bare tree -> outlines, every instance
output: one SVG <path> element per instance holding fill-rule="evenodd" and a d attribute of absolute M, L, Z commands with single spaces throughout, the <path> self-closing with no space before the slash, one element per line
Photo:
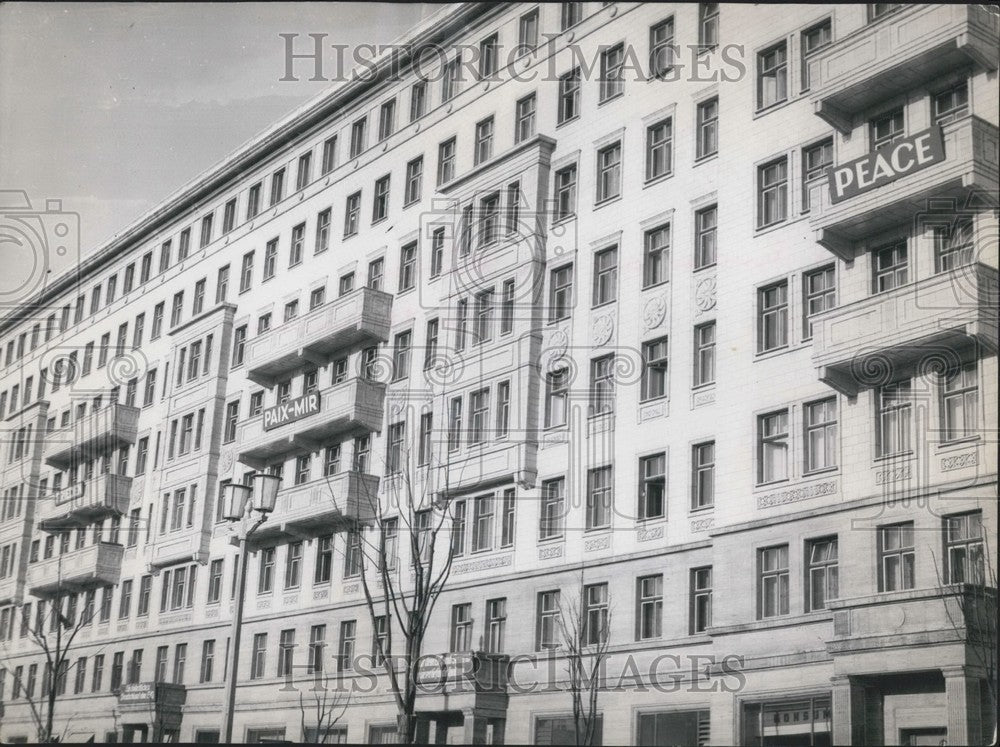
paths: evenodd
<path fill-rule="evenodd" d="M 585 586 L 581 575 L 579 594 L 567 600 L 560 598 L 558 623 L 566 658 L 569 691 L 571 695 L 576 747 L 591 747 L 597 735 L 596 730 L 599 718 L 598 697 L 604 675 L 610 640 L 611 611 L 607 604 L 607 589 L 606 585 Z M 603 599 L 587 600 L 587 594 L 603 594 Z"/>
<path fill-rule="evenodd" d="M 450 499 L 447 487 L 438 493 L 431 484 L 434 468 L 429 465 L 425 468 L 426 479 L 418 486 L 408 450 L 400 449 L 398 471 L 389 470 L 391 487 L 382 502 L 375 493 L 365 496 L 371 515 L 371 532 L 356 531 L 358 571 L 373 629 L 379 626 L 384 635 L 375 635 L 375 652 L 388 677 L 398 710 L 398 736 L 400 743 L 413 744 L 416 738 L 416 703 L 420 660 L 433 609 L 449 578 L 454 556 L 451 534 Z M 410 539 L 403 563 L 399 557 L 400 538 L 405 534 Z M 402 654 L 395 653 L 397 640 L 401 644 Z"/>
<path fill-rule="evenodd" d="M 22 605 L 22 629 L 44 656 L 44 666 L 40 698 L 36 699 L 33 692 L 29 693 L 24 683 L 15 679 L 14 687 L 18 689 L 18 697 L 23 697 L 36 727 L 36 738 L 39 743 L 49 743 L 62 740 L 70 724 L 68 719 L 62 733 L 57 733 L 54 725 L 58 697 L 65 689 L 70 673 L 78 662 L 70 662 L 69 654 L 76 636 L 83 628 L 92 623 L 96 613 L 96 600 L 77 612 L 71 608 L 71 600 L 75 604 L 77 594 L 57 594 L 49 600 L 39 599 L 34 625 Z M 0 667 L 9 672 L 9 656 L 5 655 Z"/>
<path fill-rule="evenodd" d="M 329 685 L 330 677 L 316 670 L 316 683 L 311 690 L 312 696 L 308 710 L 304 694 L 299 691 L 299 702 L 302 742 L 325 744 L 333 733 L 337 724 L 345 714 L 350 701 L 350 692 L 338 688 L 331 693 Z M 308 726 L 307 721 L 307 714 L 313 715 L 311 721 L 315 726 Z M 307 731 L 314 727 L 315 733 L 307 737 Z"/>

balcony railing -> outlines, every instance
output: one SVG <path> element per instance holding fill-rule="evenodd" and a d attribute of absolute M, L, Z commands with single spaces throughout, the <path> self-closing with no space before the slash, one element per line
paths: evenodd
<path fill-rule="evenodd" d="M 260 470 L 271 461 L 291 454 L 318 451 L 324 442 L 367 431 L 381 431 L 384 410 L 385 385 L 362 378 L 354 378 L 315 393 L 291 400 L 282 406 L 268 408 L 262 414 L 244 421 L 237 426 L 237 439 L 240 462 Z"/>
<path fill-rule="evenodd" d="M 29 565 L 27 583 L 30 592 L 33 596 L 46 597 L 116 584 L 119 580 L 124 547 L 120 544 L 102 542 L 77 550 Z"/>
<path fill-rule="evenodd" d="M 41 527 L 44 531 L 57 531 L 84 526 L 109 516 L 120 516 L 128 512 L 128 508 L 132 478 L 122 475 L 104 474 L 40 497 L 39 504 Z"/>
<path fill-rule="evenodd" d="M 947 72 L 975 62 L 989 69 L 997 68 L 997 38 L 1000 28 L 997 15 L 984 5 L 969 4 L 965 5 L 914 5 L 835 43 L 809 60 L 809 77 L 815 110 L 818 115 L 845 134 L 852 130 L 854 115 Z"/>
<path fill-rule="evenodd" d="M 845 394 L 854 395 L 860 390 L 885 383 L 894 375 L 921 370 L 922 363 L 931 359 L 958 360 L 974 358 L 980 348 L 997 351 L 997 328 L 998 274 L 996 269 L 979 263 L 962 267 L 822 313 L 814 318 L 813 360 L 819 379 Z"/>
<path fill-rule="evenodd" d="M 379 477 L 354 471 L 347 471 L 300 485 L 286 487 L 279 491 L 274 511 L 268 515 L 267 519 L 252 536 L 253 545 L 258 546 L 272 544 L 283 539 L 309 538 L 344 530 L 370 522 L 374 516 L 374 508 L 378 500 Z"/>
<path fill-rule="evenodd" d="M 956 211 L 962 210 L 972 196 L 996 202 L 996 187 L 1000 166 L 998 162 L 998 127 L 974 116 L 969 116 L 942 126 L 944 160 L 854 197 L 847 198 L 835 204 L 831 202 L 827 180 L 816 181 L 809 189 L 811 211 L 810 224 L 815 231 L 817 242 L 846 261 L 854 259 L 854 242 L 895 226 L 911 222 L 927 212 L 930 199 L 945 201 L 952 200 Z"/>
<path fill-rule="evenodd" d="M 107 453 L 121 446 L 134 444 L 136 440 L 139 412 L 139 408 L 118 404 L 111 404 L 65 428 L 46 434 L 45 459 L 49 465 L 59 468 L 65 468 L 73 459 L 87 458 L 100 453 Z"/>
<path fill-rule="evenodd" d="M 284 376 L 307 365 L 326 365 L 337 351 L 365 342 L 386 342 L 388 338 L 393 296 L 384 292 L 363 288 L 323 305 L 307 314 L 278 326 L 246 343 L 245 360 L 248 378 L 258 384 L 269 387 Z"/>

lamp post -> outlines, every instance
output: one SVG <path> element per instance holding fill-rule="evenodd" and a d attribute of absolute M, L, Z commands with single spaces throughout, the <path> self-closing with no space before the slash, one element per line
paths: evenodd
<path fill-rule="evenodd" d="M 274 509 L 281 479 L 275 475 L 255 474 L 253 487 L 237 484 L 225 485 L 224 516 L 230 523 L 244 522 L 238 533 L 239 561 L 236 571 L 236 598 L 231 627 L 227 666 L 222 743 L 232 743 L 232 738 L 241 631 L 245 597 L 246 572 L 248 564 L 247 547 L 249 538 L 260 526 Z M 248 507 L 261 515 L 248 528 L 246 523 Z"/>

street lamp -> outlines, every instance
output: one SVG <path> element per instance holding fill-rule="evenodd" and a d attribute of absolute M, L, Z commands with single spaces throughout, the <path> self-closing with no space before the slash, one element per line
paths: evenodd
<path fill-rule="evenodd" d="M 256 531 L 274 509 L 282 478 L 266 474 L 256 474 L 253 478 L 254 484 L 252 488 L 246 485 L 229 483 L 224 488 L 224 517 L 232 523 L 241 522 L 241 526 L 237 534 L 239 553 L 239 561 L 236 572 L 236 597 L 231 629 L 226 681 L 222 743 L 232 743 L 232 737 L 241 630 L 245 598 L 245 585 L 248 562 L 247 547 L 248 538 Z M 247 508 L 261 516 L 251 525 L 247 525 Z"/>

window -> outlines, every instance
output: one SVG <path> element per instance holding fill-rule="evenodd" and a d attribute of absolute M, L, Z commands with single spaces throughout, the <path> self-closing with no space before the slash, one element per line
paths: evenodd
<path fill-rule="evenodd" d="M 405 422 L 390 424 L 388 430 L 387 448 L 386 469 L 389 474 L 401 472 L 403 466 L 403 453 L 405 434 Z"/>
<path fill-rule="evenodd" d="M 433 278 L 439 277 L 443 271 L 445 230 L 442 228 L 438 228 L 433 231 L 431 239 L 430 258 L 430 277 Z"/>
<path fill-rule="evenodd" d="M 814 316 L 835 307 L 836 303 L 835 268 L 831 265 L 804 274 L 803 333 L 804 339 L 811 339 L 813 335 L 813 321 Z"/>
<path fill-rule="evenodd" d="M 639 472 L 640 476 L 639 495 L 638 518 L 643 519 L 659 518 L 664 516 L 665 507 L 666 467 L 666 453 L 660 453 L 639 459 Z"/>
<path fill-rule="evenodd" d="M 510 381 L 502 381 L 497 384 L 497 404 L 496 427 L 495 435 L 497 439 L 507 438 L 509 430 L 510 402 Z"/>
<path fill-rule="evenodd" d="M 667 396 L 668 350 L 668 339 L 665 337 L 642 344 L 642 351 L 644 364 L 641 383 L 642 389 L 641 394 L 643 402 Z"/>
<path fill-rule="evenodd" d="M 560 30 L 564 31 L 578 24 L 583 18 L 583 2 L 561 2 Z"/>
<path fill-rule="evenodd" d="M 788 66 L 786 42 L 782 42 L 757 54 L 757 109 L 763 109 L 788 100 Z"/>
<path fill-rule="evenodd" d="M 400 254 L 399 287 L 399 293 L 411 289 L 415 286 L 416 275 L 417 243 L 413 242 L 402 247 Z"/>
<path fill-rule="evenodd" d="M 904 115 L 903 108 L 899 107 L 872 119 L 869 124 L 870 140 L 870 150 L 874 151 L 882 147 L 890 145 L 904 137 Z"/>
<path fill-rule="evenodd" d="M 322 173 L 324 176 L 332 172 L 336 165 L 336 151 L 337 139 L 335 135 L 324 140 L 322 156 Z"/>
<path fill-rule="evenodd" d="M 986 582 L 982 517 L 981 511 L 944 517 L 945 549 L 945 582 L 950 584 L 967 583 L 982 585 Z"/>
<path fill-rule="evenodd" d="M 456 139 L 452 138 L 439 144 L 438 157 L 438 170 L 437 181 L 438 185 L 442 185 L 452 181 L 455 177 Z"/>
<path fill-rule="evenodd" d="M 309 309 L 311 311 L 323 305 L 326 300 L 325 295 L 326 291 L 326 287 L 318 287 L 310 291 L 309 302 Z"/>
<path fill-rule="evenodd" d="M 535 134 L 536 110 L 536 95 L 533 93 L 517 101 L 516 107 L 515 138 L 515 143 L 520 143 L 530 138 Z"/>
<path fill-rule="evenodd" d="M 386 218 L 388 213 L 388 204 L 390 185 L 390 175 L 386 175 L 375 181 L 372 222 L 374 223 L 382 220 Z"/>
<path fill-rule="evenodd" d="M 506 598 L 489 599 L 486 604 L 486 650 L 491 653 L 503 653 L 505 640 L 505 630 L 507 618 L 506 609 Z"/>
<path fill-rule="evenodd" d="M 668 118 L 646 128 L 646 165 L 645 176 L 647 182 L 672 173 L 672 120 Z"/>
<path fill-rule="evenodd" d="M 357 158 L 365 149 L 367 118 L 362 118 L 352 124 L 351 132 L 350 151 L 350 158 Z"/>
<path fill-rule="evenodd" d="M 699 3 L 699 52 L 707 51 L 715 48 L 719 42 L 719 3 Z"/>
<path fill-rule="evenodd" d="M 305 230 L 305 222 L 294 226 L 292 230 L 289 258 L 289 267 L 292 267 L 302 262 L 304 242 Z"/>
<path fill-rule="evenodd" d="M 473 338 L 475 344 L 479 344 L 489 341 L 492 337 L 492 319 L 494 302 L 492 289 L 476 294 L 475 300 L 473 324 Z"/>
<path fill-rule="evenodd" d="M 788 479 L 788 472 L 789 437 L 788 426 L 788 410 L 783 410 L 758 417 L 758 482 L 762 484 Z"/>
<path fill-rule="evenodd" d="M 348 671 L 353 670 L 356 632 L 356 622 L 353 620 L 345 620 L 340 623 L 340 635 L 338 647 L 338 671 Z"/>
<path fill-rule="evenodd" d="M 818 402 L 808 403 L 804 406 L 805 418 L 805 472 L 809 473 L 835 467 L 837 463 L 836 449 L 837 445 L 837 411 L 835 398 L 829 398 Z"/>
<path fill-rule="evenodd" d="M 563 522 L 565 502 L 565 477 L 542 481 L 542 502 L 540 518 L 539 539 L 543 540 L 561 536 L 563 532 Z"/>
<path fill-rule="evenodd" d="M 912 521 L 892 525 L 879 527 L 878 534 L 879 570 L 879 591 L 885 592 L 912 589 L 915 585 L 915 568 L 914 525 Z"/>
<path fill-rule="evenodd" d="M 939 273 L 948 271 L 971 264 L 974 260 L 974 227 L 973 218 L 959 218 L 952 222 L 933 226 L 933 232 L 935 263 L 935 272 Z"/>
<path fill-rule="evenodd" d="M 758 217 L 757 228 L 763 228 L 785 221 L 788 214 L 788 180 L 787 157 L 783 157 L 758 168 Z"/>
<path fill-rule="evenodd" d="M 420 200 L 421 196 L 421 191 L 423 167 L 423 158 L 421 157 L 411 161 L 407 164 L 405 185 L 404 190 L 404 205 L 410 205 Z"/>
<path fill-rule="evenodd" d="M 284 169 L 280 169 L 272 175 L 271 181 L 270 202 L 270 206 L 273 206 L 282 200 L 283 196 L 284 178 Z"/>
<path fill-rule="evenodd" d="M 245 254 L 242 259 L 240 279 L 240 293 L 246 292 L 250 289 L 252 281 L 254 256 L 252 251 Z"/>
<path fill-rule="evenodd" d="M 382 665 L 385 661 L 385 653 L 388 643 L 387 617 L 384 615 L 373 618 L 372 640 L 372 656 L 375 660 L 376 665 Z"/>
<path fill-rule="evenodd" d="M 485 434 L 487 425 L 489 406 L 489 389 L 482 389 L 471 393 L 470 398 L 468 441 L 469 445 L 485 442 Z"/>
<path fill-rule="evenodd" d="M 200 314 L 204 308 L 204 303 L 206 283 L 206 279 L 202 278 L 195 284 L 192 314 L 196 315 Z M 139 334 L 141 340 L 141 329 L 137 328 L 135 333 Z M 141 314 L 137 321 L 141 319 Z M 134 347 L 138 347 L 137 343 Z"/>
<path fill-rule="evenodd" d="M 694 387 L 715 383 L 715 355 L 716 351 L 715 328 L 715 321 L 695 327 L 694 332 L 695 347 L 694 364 Z"/>
<path fill-rule="evenodd" d="M 307 672 L 311 673 L 318 672 L 322 672 L 324 668 L 324 654 L 326 635 L 326 624 L 320 624 L 318 625 L 312 625 L 310 629 L 310 638 L 308 656 Z"/>
<path fill-rule="evenodd" d="M 380 108 L 378 132 L 378 141 L 381 142 L 387 139 L 393 134 L 395 127 L 395 120 L 396 102 L 394 98 L 383 103 Z"/>
<path fill-rule="evenodd" d="M 651 575 L 637 579 L 637 593 L 636 636 L 637 640 L 647 640 L 662 637 L 663 585 L 663 578 L 661 574 Z"/>
<path fill-rule="evenodd" d="M 601 583 L 584 586 L 583 632 L 583 640 L 585 645 L 597 645 L 607 641 L 609 633 L 609 596 L 607 583 Z"/>
<path fill-rule="evenodd" d="M 272 592 L 274 579 L 274 570 L 276 550 L 273 546 L 269 548 L 265 548 L 260 551 L 260 560 L 258 580 L 258 594 Z"/>
<path fill-rule="evenodd" d="M 172 243 L 170 240 L 166 240 L 161 246 L 159 268 L 159 273 L 164 273 L 169 268 L 171 259 Z"/>
<path fill-rule="evenodd" d="M 497 34 L 493 34 L 480 42 L 479 49 L 479 67 L 478 76 L 480 80 L 494 77 L 497 71 L 499 50 L 498 49 L 498 38 Z"/>
<path fill-rule="evenodd" d="M 169 652 L 169 646 L 159 646 L 156 652 L 156 658 L 154 666 L 154 681 L 158 683 L 162 682 L 166 682 L 166 678 Z"/>
<path fill-rule="evenodd" d="M 384 520 L 382 526 L 380 551 L 378 557 L 379 563 L 384 562 L 388 570 L 395 570 L 398 558 L 398 520 L 394 518 Z"/>
<path fill-rule="evenodd" d="M 180 643 L 175 646 L 175 653 L 173 677 L 174 684 L 184 684 L 184 672 L 186 663 L 187 643 Z"/>
<path fill-rule="evenodd" d="M 575 215 L 576 202 L 577 168 L 575 164 L 556 171 L 555 178 L 555 211 L 554 220 L 559 221 Z"/>
<path fill-rule="evenodd" d="M 558 590 L 538 593 L 537 612 L 536 647 L 539 651 L 558 648 L 560 644 L 559 639 L 560 601 L 560 594 Z"/>
<path fill-rule="evenodd" d="M 536 49 L 538 45 L 539 31 L 539 19 L 538 10 L 535 9 L 520 17 L 519 22 L 518 45 L 518 52 L 520 56 Z"/>
<path fill-rule="evenodd" d="M 576 68 L 561 76 L 559 80 L 558 102 L 558 124 L 562 124 L 580 116 L 581 76 L 580 68 Z"/>
<path fill-rule="evenodd" d="M 247 325 L 242 325 L 234 331 L 233 367 L 240 366 L 244 362 L 245 350 L 245 343 L 247 335 Z"/>
<path fill-rule="evenodd" d="M 255 633 L 253 639 L 251 657 L 251 663 L 250 680 L 259 679 L 265 676 L 267 633 Z"/>
<path fill-rule="evenodd" d="M 717 256 L 717 244 L 716 237 L 718 216 L 717 206 L 713 205 L 697 211 L 695 215 L 695 270 L 715 265 Z"/>
<path fill-rule="evenodd" d="M 463 652 L 472 650 L 472 620 L 470 603 L 452 605 L 451 633 L 450 652 Z"/>
<path fill-rule="evenodd" d="M 594 259 L 594 273 L 593 306 L 596 307 L 617 300 L 618 260 L 618 247 L 612 247 L 596 253 Z"/>
<path fill-rule="evenodd" d="M 290 676 L 292 672 L 295 643 L 295 629 L 285 629 L 280 632 L 277 668 L 276 676 L 285 677 Z"/>
<path fill-rule="evenodd" d="M 874 278 L 873 293 L 887 292 L 908 283 L 908 258 L 906 241 L 902 240 L 882 247 L 876 248 L 873 252 L 873 260 Z"/>
<path fill-rule="evenodd" d="M 349 237 L 357 234 L 359 229 L 361 198 L 361 192 L 356 192 L 347 198 L 345 206 L 345 216 L 344 237 Z"/>
<path fill-rule="evenodd" d="M 367 286 L 374 290 L 381 290 L 384 271 L 384 258 L 380 257 L 369 262 L 368 269 L 368 273 Z"/>
<path fill-rule="evenodd" d="M 213 225 L 214 214 L 210 213 L 202 218 L 199 248 L 204 248 L 211 242 Z M 185 232 L 181 234 L 181 247 L 179 253 L 179 259 L 186 258 L 187 245 L 189 234 L 186 228 Z"/>
<path fill-rule="evenodd" d="M 461 73 L 461 57 L 457 57 L 446 63 L 442 72 L 441 103 L 446 103 L 450 100 L 458 93 Z"/>
<path fill-rule="evenodd" d="M 215 652 L 215 640 L 203 640 L 201 664 L 199 675 L 199 683 L 208 683 L 212 681 Z"/>
<path fill-rule="evenodd" d="M 426 112 L 426 89 L 427 91 L 426 81 L 419 80 L 411 86 L 409 121 L 413 122 L 421 118 Z"/>
<path fill-rule="evenodd" d="M 397 381 L 405 379 L 409 377 L 410 362 L 410 350 L 412 333 L 409 330 L 396 334 L 394 341 L 393 356 L 393 381 Z"/>
<path fill-rule="evenodd" d="M 260 210 L 261 200 L 261 184 L 257 183 L 248 189 L 248 198 L 246 220 L 249 221 L 256 217 Z"/>
<path fill-rule="evenodd" d="M 493 543 L 494 511 L 494 497 L 491 493 L 474 499 L 473 504 L 472 552 L 488 550 L 492 549 Z"/>
<path fill-rule="evenodd" d="M 224 207 L 223 224 L 223 234 L 228 234 L 235 228 L 237 201 L 235 197 L 226 203 Z"/>
<path fill-rule="evenodd" d="M 718 149 L 718 98 L 714 97 L 697 104 L 697 128 L 696 159 L 706 158 L 717 153 Z"/>
<path fill-rule="evenodd" d="M 702 633 L 711 626 L 712 608 L 712 567 L 707 567 L 691 569 L 690 578 L 690 634 Z"/>
<path fill-rule="evenodd" d="M 878 456 L 882 457 L 897 454 L 908 453 L 911 449 L 911 430 L 912 410 L 911 383 L 907 380 L 882 386 L 878 391 L 877 401 L 878 413 Z"/>
<path fill-rule="evenodd" d="M 965 80 L 933 96 L 933 121 L 935 125 L 945 125 L 967 115 L 969 111 L 968 102 L 968 84 Z"/>
<path fill-rule="evenodd" d="M 695 445 L 692 450 L 692 509 L 711 507 L 714 503 L 714 475 L 715 461 L 714 457 L 715 443 L 713 441 Z"/>
<path fill-rule="evenodd" d="M 478 165 L 492 158 L 493 152 L 494 118 L 491 116 L 476 124 L 475 153 L 474 164 Z"/>
<path fill-rule="evenodd" d="M 569 371 L 564 367 L 546 373 L 545 428 L 565 426 L 567 422 L 569 387 Z"/>
<path fill-rule="evenodd" d="M 603 51 L 601 55 L 601 70 L 599 102 L 603 103 L 624 93 L 624 44 L 618 44 Z"/>
<path fill-rule="evenodd" d="M 758 290 L 758 353 L 764 353 L 788 346 L 788 315 L 787 280 Z"/>
<path fill-rule="evenodd" d="M 609 466 L 588 470 L 588 483 L 586 525 L 587 530 L 610 526 L 613 495 L 612 468 Z"/>
<path fill-rule="evenodd" d="M 596 202 L 601 202 L 618 197 L 621 193 L 621 142 L 620 141 L 599 150 L 597 156 L 598 165 Z"/>
<path fill-rule="evenodd" d="M 941 417 L 945 443 L 978 436 L 978 388 L 976 363 L 972 362 L 953 369 L 941 377 Z"/>
<path fill-rule="evenodd" d="M 758 587 L 759 591 L 758 610 L 758 619 L 773 617 L 789 613 L 788 601 L 789 589 L 788 545 L 780 545 L 758 550 Z"/>
<path fill-rule="evenodd" d="M 832 21 L 828 18 L 802 32 L 801 48 L 802 52 L 802 90 L 807 91 L 811 84 L 810 78 L 809 61 L 817 53 L 831 44 L 832 40 Z"/>
<path fill-rule="evenodd" d="M 806 543 L 806 554 L 808 565 L 806 576 L 807 589 L 806 594 L 806 611 L 826 609 L 828 600 L 838 599 L 838 541 L 836 537 L 830 537 L 815 540 L 811 540 Z"/>
<path fill-rule="evenodd" d="M 262 281 L 266 281 L 274 277 L 275 273 L 277 253 L 278 251 L 278 239 L 276 238 L 267 242 L 265 250 Z"/>
<path fill-rule="evenodd" d="M 614 409 L 614 384 L 613 355 L 607 355 L 591 360 L 591 367 L 590 415 L 593 416 L 611 413 Z"/>

